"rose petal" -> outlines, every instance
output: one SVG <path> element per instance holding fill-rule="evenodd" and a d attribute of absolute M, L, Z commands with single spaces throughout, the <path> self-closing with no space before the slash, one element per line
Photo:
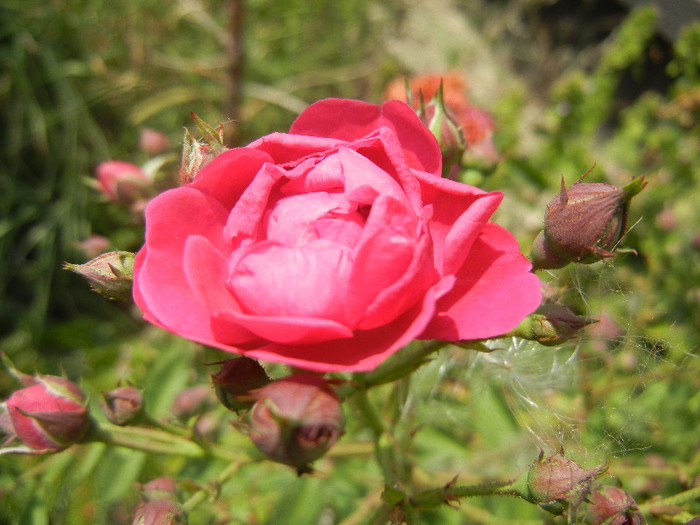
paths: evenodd
<path fill-rule="evenodd" d="M 351 270 L 350 252 L 347 247 L 320 240 L 298 247 L 287 247 L 268 241 L 257 243 L 239 258 L 228 279 L 228 288 L 238 301 L 244 313 L 263 316 L 284 317 L 305 317 L 331 320 L 343 324 L 345 320 L 343 302 L 348 292 L 347 284 Z"/>
<path fill-rule="evenodd" d="M 350 142 L 361 138 L 385 126 L 391 128 L 399 139 L 407 164 L 411 167 L 437 175 L 441 173 L 441 156 L 438 143 L 430 131 L 422 124 L 413 110 L 405 103 L 398 101 L 385 102 L 381 107 L 357 100 L 325 99 L 311 105 L 295 120 L 290 129 L 290 133 L 310 136 L 335 138 Z"/>
<path fill-rule="evenodd" d="M 307 157 L 312 156 L 320 152 L 326 152 L 345 144 L 345 140 L 340 140 L 336 138 L 326 138 L 319 136 L 308 136 L 308 134 L 298 134 L 272 133 L 253 142 L 246 146 L 247 149 L 255 149 L 270 155 L 273 159 L 274 163 L 279 164 L 295 166 L 304 161 Z"/>
<path fill-rule="evenodd" d="M 421 339 L 460 340 L 488 338 L 504 334 L 513 328 L 525 317 L 539 306 L 541 299 L 539 279 L 529 271 L 531 266 L 528 260 L 520 254 L 517 242 L 509 232 L 496 224 L 488 223 L 473 245 L 465 262 L 456 275 L 457 281 L 453 289 L 440 299 L 437 306 L 438 313 L 422 335 Z"/>
<path fill-rule="evenodd" d="M 257 237 L 261 222 L 265 213 L 272 190 L 276 182 L 284 176 L 284 171 L 278 167 L 271 164 L 265 164 L 258 172 L 255 178 L 247 187 L 231 210 L 223 230 L 223 237 L 231 243 L 236 249 L 243 240 Z"/>
<path fill-rule="evenodd" d="M 240 306 L 226 288 L 226 283 L 228 276 L 228 261 L 225 256 L 212 245 L 206 238 L 195 235 L 188 238 L 186 242 L 183 263 L 185 276 L 190 287 L 205 304 L 210 314 L 210 322 L 217 325 L 212 327 L 212 333 L 217 340 L 224 336 L 227 344 L 243 344 L 258 339 L 255 335 L 243 328 L 234 324 L 224 324 L 212 321 L 215 317 L 219 319 L 221 313 L 227 313 L 241 310 Z"/>
<path fill-rule="evenodd" d="M 407 270 L 418 254 L 424 254 L 426 246 L 420 246 L 418 240 L 420 233 L 417 218 L 407 209 L 406 204 L 390 197 L 379 196 L 375 201 L 360 239 L 353 253 L 353 264 L 349 287 L 350 292 L 345 303 L 350 326 L 357 326 L 360 322 L 362 328 L 372 328 L 395 317 L 406 305 L 397 294 L 397 288 L 403 288 L 416 277 L 414 268 L 407 274 Z M 392 296 L 397 302 L 390 305 L 385 301 Z M 413 302 L 421 300 L 419 295 L 413 298 Z M 429 271 L 429 280 L 434 276 L 434 272 Z M 382 310 L 380 306 L 385 306 L 387 310 Z M 383 293 L 384 300 L 379 296 Z"/>
<path fill-rule="evenodd" d="M 261 151 L 248 148 L 238 148 L 226 151 L 215 158 L 200 171 L 190 186 L 215 198 L 227 209 L 231 209 L 251 182 L 264 163 L 274 161 L 269 155 Z"/>
<path fill-rule="evenodd" d="M 364 219 L 356 210 L 356 206 L 349 203 L 343 194 L 330 194 L 326 192 L 316 192 L 283 198 L 275 204 L 266 221 L 267 240 L 274 241 L 287 246 L 299 246 L 317 239 L 322 238 L 335 241 L 348 246 L 354 246 L 361 233 Z"/>
<path fill-rule="evenodd" d="M 374 369 L 389 356 L 413 340 L 424 328 L 435 312 L 435 302 L 438 295 L 437 288 L 428 290 L 420 302 L 406 312 L 389 325 L 385 325 L 372 330 L 356 331 L 352 337 L 318 344 L 296 345 L 288 345 L 272 344 L 246 352 L 249 357 L 275 362 L 280 362 L 318 372 L 354 371 L 366 371 Z"/>
<path fill-rule="evenodd" d="M 430 221 L 430 231 L 434 240 L 436 268 L 444 275 L 454 274 L 462 265 L 470 250 L 472 244 L 501 202 L 503 195 L 499 192 L 487 192 L 471 186 L 421 172 L 415 171 L 414 174 L 421 183 L 423 202 L 433 206 L 433 215 Z"/>
<path fill-rule="evenodd" d="M 183 268 L 184 249 L 187 238 L 192 235 L 199 235 L 207 239 L 219 252 L 224 249 L 221 233 L 227 214 L 219 201 L 188 186 L 184 186 L 163 193 L 151 201 L 146 209 L 146 243 L 148 250 L 137 257 L 138 262 L 135 268 L 134 296 L 138 304 L 143 305 L 144 314 L 168 329 L 186 337 L 212 338 L 209 326 L 209 311 L 205 302 L 189 287 Z"/>
<path fill-rule="evenodd" d="M 227 327 L 234 326 L 243 328 L 258 336 L 263 340 L 259 346 L 263 346 L 269 342 L 285 345 L 312 344 L 352 337 L 353 333 L 351 329 L 344 325 L 335 321 L 317 318 L 250 315 L 236 312 L 221 312 L 215 316 L 214 326 L 218 344 L 213 345 L 226 350 L 240 352 L 250 356 L 247 345 L 231 348 L 241 344 L 229 340 L 225 331 Z"/>

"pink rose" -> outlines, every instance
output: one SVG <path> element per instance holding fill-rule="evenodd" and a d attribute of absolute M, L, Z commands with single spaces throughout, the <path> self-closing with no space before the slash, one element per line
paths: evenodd
<path fill-rule="evenodd" d="M 299 116 L 288 134 L 274 133 L 241 148 L 226 151 L 206 166 L 190 184 L 163 193 L 151 201 L 146 210 L 146 243 L 135 258 L 133 296 L 149 321 L 186 338 L 254 358 L 285 363 L 314 371 L 369 370 L 415 338 L 453 340 L 485 338 L 506 333 L 540 304 L 539 282 L 510 232 L 488 221 L 503 196 L 442 178 L 439 144 L 407 104 L 394 100 L 379 106 L 352 100 L 329 99 L 315 103 Z"/>
<path fill-rule="evenodd" d="M 109 160 L 99 164 L 95 170 L 100 191 L 111 201 L 127 204 L 131 204 L 138 199 L 151 182 L 149 178 L 139 166 L 128 162 L 116 160 Z"/>

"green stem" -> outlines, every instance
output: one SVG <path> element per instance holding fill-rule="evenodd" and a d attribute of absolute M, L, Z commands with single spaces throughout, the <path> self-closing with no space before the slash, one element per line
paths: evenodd
<path fill-rule="evenodd" d="M 660 500 L 649 501 L 639 506 L 640 511 L 644 513 L 649 513 L 653 507 L 675 506 L 679 506 L 695 500 L 700 497 L 700 487 L 696 487 L 680 493 Z"/>
<path fill-rule="evenodd" d="M 379 414 L 371 403 L 367 395 L 367 391 L 364 387 L 364 376 L 357 374 L 355 377 L 360 387 L 355 393 L 352 399 L 353 403 L 360 412 L 367 423 L 372 430 L 375 438 L 375 455 L 382 470 L 385 486 L 392 487 L 399 478 L 394 443 L 392 436 L 387 432 Z"/>
<path fill-rule="evenodd" d="M 443 341 L 430 341 L 420 344 L 410 344 L 391 356 L 375 370 L 365 373 L 362 388 L 369 388 L 390 382 L 403 377 L 414 371 L 428 361 L 428 356 L 451 343 Z M 337 389 L 337 393 L 341 399 L 345 399 L 354 394 L 361 387 L 356 384 L 349 383 Z"/>
<path fill-rule="evenodd" d="M 442 487 L 426 491 L 409 498 L 412 506 L 425 509 L 434 508 L 462 498 L 468 497 L 494 495 L 512 495 L 508 491 L 504 490 L 512 485 L 515 481 L 501 481 L 489 482 L 477 485 L 461 486 L 455 486 L 451 482 Z"/>
<path fill-rule="evenodd" d="M 231 463 L 211 482 L 191 496 L 182 506 L 187 514 L 208 498 L 216 495 L 222 485 L 236 474 L 244 462 L 240 460 Z"/>
<path fill-rule="evenodd" d="M 109 445 L 115 445 L 156 454 L 175 455 L 192 458 L 199 458 L 210 457 L 230 461 L 240 460 L 240 456 L 233 454 L 222 448 L 213 445 L 204 447 L 186 438 L 162 430 L 135 426 L 119 426 L 103 422 L 94 424 L 84 441 L 104 442 Z"/>

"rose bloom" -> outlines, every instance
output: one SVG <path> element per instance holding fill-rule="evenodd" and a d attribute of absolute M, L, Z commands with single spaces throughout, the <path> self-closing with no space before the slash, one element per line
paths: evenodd
<path fill-rule="evenodd" d="M 353 100 L 326 99 L 312 105 L 297 118 L 288 134 L 272 133 L 244 147 L 226 151 L 205 166 L 192 183 L 162 193 L 146 207 L 146 242 L 135 258 L 133 297 L 148 321 L 194 341 L 263 360 L 280 362 L 314 371 L 369 370 L 415 338 L 448 341 L 487 338 L 505 333 L 540 304 L 540 285 L 510 232 L 488 221 L 503 197 L 441 177 L 441 154 L 436 140 L 407 104 L 394 100 L 379 106 Z"/>

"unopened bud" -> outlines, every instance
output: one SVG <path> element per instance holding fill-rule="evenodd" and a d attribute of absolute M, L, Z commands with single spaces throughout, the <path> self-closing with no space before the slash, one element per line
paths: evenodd
<path fill-rule="evenodd" d="M 113 423 L 117 425 L 124 425 L 132 421 L 141 414 L 142 408 L 142 395 L 139 389 L 130 385 L 116 388 L 108 392 L 101 393 L 105 401 L 102 404 L 103 411 L 108 419 Z"/>
<path fill-rule="evenodd" d="M 559 304 L 543 304 L 532 314 L 527 317 L 514 329 L 508 335 L 536 341 L 547 346 L 558 345 L 572 338 L 583 328 L 597 321 L 577 315 L 567 308 Z"/>
<path fill-rule="evenodd" d="M 133 274 L 134 254 L 126 251 L 113 251 L 101 255 L 83 264 L 64 263 L 64 269 L 69 270 L 82 276 L 86 279 L 94 291 L 110 299 L 124 301 L 131 299 Z"/>
<path fill-rule="evenodd" d="M 3 430 L 9 433 L 12 439 L 17 438 L 23 442 L 24 447 L 11 447 L 0 450 L 0 453 L 21 453 L 38 454 L 59 451 L 77 442 L 85 435 L 90 423 L 84 395 L 77 385 L 65 378 L 46 375 L 36 375 L 33 379 L 34 383 L 13 393 L 0 409 L 4 414 Z"/>
<path fill-rule="evenodd" d="M 204 407 L 214 402 L 214 397 L 212 393 L 211 385 L 198 385 L 187 388 L 179 392 L 176 396 L 171 407 L 171 413 L 178 418 L 185 420 L 201 412 Z"/>
<path fill-rule="evenodd" d="M 445 106 L 442 83 L 440 87 L 430 101 L 426 104 L 421 103 L 417 113 L 420 119 L 433 134 L 437 140 L 442 154 L 443 162 L 443 175 L 450 171 L 451 166 L 458 162 L 466 147 L 466 142 L 460 121 L 454 112 Z"/>
<path fill-rule="evenodd" d="M 202 138 L 198 139 L 186 129 L 183 141 L 183 147 L 180 171 L 180 176 L 181 184 L 187 184 L 195 180 L 198 173 L 212 160 L 221 153 L 227 149 L 224 143 L 224 125 L 220 124 L 218 129 L 213 127 L 198 116 L 192 112 L 191 115 Z"/>
<path fill-rule="evenodd" d="M 100 163 L 96 169 L 96 173 L 99 190 L 111 201 L 122 205 L 129 206 L 145 196 L 146 191 L 151 185 L 151 180 L 145 172 L 137 165 L 128 162 L 111 160 Z"/>
<path fill-rule="evenodd" d="M 612 486 L 604 486 L 597 491 L 592 493 L 589 497 L 590 505 L 589 509 L 590 515 L 590 522 L 594 525 L 642 525 L 645 521 L 635 501 L 629 493 L 622 489 Z"/>
<path fill-rule="evenodd" d="M 538 460 L 514 483 L 513 488 L 516 493 L 528 501 L 536 504 L 551 513 L 558 515 L 563 513 L 571 506 L 578 505 L 588 493 L 592 483 L 608 468 L 603 465 L 590 469 L 584 469 L 574 461 L 567 458 L 561 454 L 557 454 L 544 458 L 544 454 L 541 454 Z"/>
<path fill-rule="evenodd" d="M 271 382 L 263 367 L 255 360 L 244 356 L 236 358 L 229 359 L 221 363 L 223 367 L 216 373 L 211 375 L 211 380 L 217 396 L 221 403 L 230 410 L 236 411 L 248 408 L 254 403 L 249 393 L 253 390 L 258 389 Z"/>
<path fill-rule="evenodd" d="M 167 136 L 166 136 L 161 132 L 147 128 L 141 130 L 139 138 L 139 148 L 150 156 L 154 156 L 164 151 L 170 147 L 170 142 Z"/>
<path fill-rule="evenodd" d="M 168 500 L 151 500 L 153 501 L 142 502 L 137 506 L 132 525 L 177 525 L 185 523 L 183 519 L 183 512 L 180 506 L 175 502 Z"/>
<path fill-rule="evenodd" d="M 148 501 L 163 499 L 174 501 L 176 500 L 177 485 L 175 480 L 169 476 L 156 478 L 146 483 L 140 488 L 144 499 Z"/>
<path fill-rule="evenodd" d="M 644 188 L 645 184 L 642 177 L 636 178 L 621 188 L 606 183 L 581 183 L 584 176 L 567 190 L 563 178 L 560 194 L 551 201 L 546 209 L 544 227 L 536 239 L 531 252 L 533 269 L 548 269 L 560 268 L 572 262 L 589 264 L 615 255 L 614 250 L 625 232 L 630 199 Z"/>
<path fill-rule="evenodd" d="M 257 448 L 270 458 L 275 461 L 295 467 L 300 474 L 310 471 L 309 464 L 323 455 L 344 432 L 344 423 L 341 404 L 337 396 L 326 381 L 320 377 L 310 374 L 296 374 L 267 385 L 253 393 L 257 401 L 252 411 L 250 421 L 250 436 Z"/>

